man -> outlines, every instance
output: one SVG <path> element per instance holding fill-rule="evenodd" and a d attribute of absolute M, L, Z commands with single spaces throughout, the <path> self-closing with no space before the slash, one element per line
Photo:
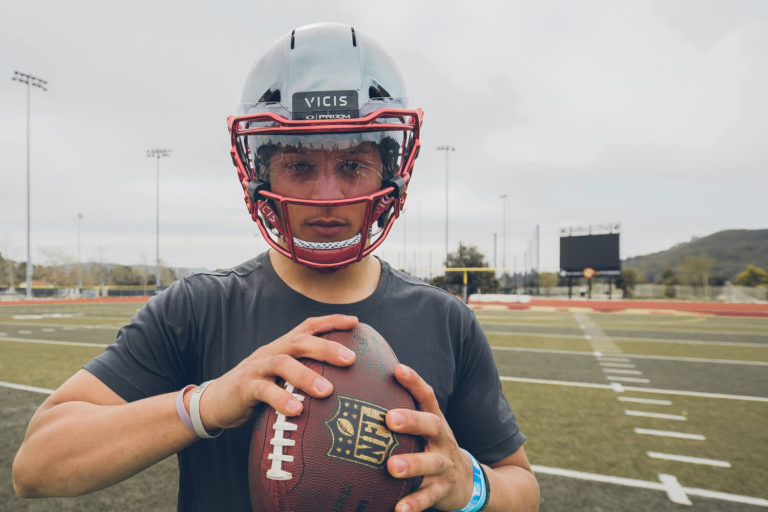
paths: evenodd
<path fill-rule="evenodd" d="M 314 336 L 335 329 L 351 329 L 359 320 L 370 324 L 388 340 L 403 365 L 396 368 L 396 379 L 415 396 L 420 411 L 390 410 L 385 421 L 393 431 L 424 436 L 425 452 L 391 457 L 386 467 L 395 478 L 424 477 L 419 488 L 396 505 L 397 512 L 428 510 L 533 510 L 538 504 L 538 488 L 522 447 L 524 439 L 503 394 L 488 343 L 470 309 L 448 294 L 402 274 L 370 254 L 385 238 L 402 207 L 418 148 L 422 111 L 408 108 L 403 82 L 390 57 L 373 41 L 346 25 L 324 24 L 298 28 L 273 44 L 250 72 L 242 96 L 241 115 L 229 118 L 233 158 L 249 210 L 272 249 L 230 271 L 186 277 L 152 300 L 120 331 L 114 344 L 65 383 L 36 412 L 14 462 L 14 488 L 22 496 L 77 495 L 119 482 L 173 453 L 178 453 L 180 471 L 179 510 L 249 510 L 247 455 L 254 407 L 264 401 L 286 416 L 301 414 L 302 404 L 275 382 L 282 377 L 302 392 L 318 398 L 330 395 L 333 385 L 296 360 L 305 356 L 339 366 L 353 365 L 355 355 L 337 343 Z"/>

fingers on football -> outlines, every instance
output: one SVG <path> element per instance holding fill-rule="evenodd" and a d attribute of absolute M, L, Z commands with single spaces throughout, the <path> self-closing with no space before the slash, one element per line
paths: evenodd
<path fill-rule="evenodd" d="M 415 411 L 407 409 L 393 409 L 388 412 L 386 418 L 387 425 L 391 430 L 396 432 L 422 436 L 438 440 L 444 434 L 445 430 L 444 420 L 440 416 L 427 412 Z"/>
<path fill-rule="evenodd" d="M 327 396 L 332 390 L 332 384 L 317 373 L 287 354 L 277 354 L 262 361 L 263 365 L 264 376 L 270 376 L 279 377 L 293 385 L 297 390 L 315 397 L 321 398 Z M 258 401 L 266 402 L 283 414 L 292 415 L 298 414 L 301 410 L 301 403 L 285 388 L 277 385 L 270 379 L 259 378 L 251 381 L 252 396 Z"/>
<path fill-rule="evenodd" d="M 430 412 L 441 417 L 442 415 L 433 388 L 422 379 L 414 370 L 407 366 L 400 364 L 395 369 L 395 375 L 399 383 L 405 387 L 411 394 L 418 404 L 420 410 Z"/>
<path fill-rule="evenodd" d="M 358 321 L 358 317 L 338 314 L 308 318 L 291 331 L 293 333 L 309 334 L 311 335 L 328 332 L 335 330 L 348 330 L 354 328 Z"/>
<path fill-rule="evenodd" d="M 419 512 L 427 509 L 434 505 L 441 497 L 444 493 L 436 484 L 432 484 L 423 486 L 413 493 L 407 496 L 397 503 L 395 508 L 395 512 Z"/>
<path fill-rule="evenodd" d="M 308 333 L 302 333 L 293 331 L 278 340 L 269 347 L 269 353 L 284 353 L 296 358 L 309 358 L 320 361 L 324 361 L 337 366 L 346 366 L 354 362 L 355 356 L 354 352 L 348 349 L 343 345 L 337 342 L 314 336 Z"/>
<path fill-rule="evenodd" d="M 388 469 L 391 475 L 397 478 L 410 478 L 420 476 L 424 476 L 441 475 L 450 469 L 453 464 L 450 459 L 438 452 L 419 452 L 421 453 L 406 454 L 390 457 L 387 463 Z"/>

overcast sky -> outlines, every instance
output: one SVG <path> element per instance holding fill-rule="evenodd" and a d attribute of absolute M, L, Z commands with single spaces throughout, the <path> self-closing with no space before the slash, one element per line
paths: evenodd
<path fill-rule="evenodd" d="M 7 0 L 0 3 L 0 101 L 0 252 L 20 261 L 26 259 L 26 89 L 10 79 L 16 69 L 48 80 L 49 91 L 33 90 L 31 123 L 32 253 L 34 262 L 77 261 L 78 213 L 82 213 L 82 259 L 130 264 L 155 262 L 155 160 L 145 157 L 148 147 L 171 147 L 172 156 L 160 162 L 160 257 L 171 266 L 226 268 L 254 256 L 266 247 L 248 214 L 230 157 L 225 117 L 235 111 L 246 72 L 270 42 L 297 26 L 322 21 L 348 22 L 379 41 L 395 57 L 407 81 L 412 103 L 425 111 L 421 152 L 409 192 L 406 211 L 378 253 L 398 266 L 438 268 L 444 250 L 446 161 L 438 146 L 455 145 L 449 161 L 449 244 L 454 250 L 460 240 L 480 247 L 494 265 L 494 232 L 498 237 L 496 265 L 521 269 L 537 224 L 541 226 L 541 269 L 556 270 L 559 227 L 620 222 L 623 258 L 649 253 L 727 228 L 768 228 L 768 2 L 727 0 L 593 1 L 328 1 L 79 1 Z M 503 194 L 508 194 L 507 245 L 502 251 Z"/>

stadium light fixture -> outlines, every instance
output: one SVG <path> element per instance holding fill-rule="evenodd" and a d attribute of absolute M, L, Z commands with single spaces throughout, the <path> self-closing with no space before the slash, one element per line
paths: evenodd
<path fill-rule="evenodd" d="M 152 158 L 156 158 L 156 291 L 160 290 L 161 283 L 160 276 L 159 240 L 159 163 L 161 158 L 170 156 L 171 150 L 163 148 L 154 148 L 146 150 L 147 157 Z"/>
<path fill-rule="evenodd" d="M 449 245 L 449 156 L 450 152 L 455 151 L 455 147 L 450 145 L 438 146 L 437 151 L 445 151 L 446 157 L 446 178 L 445 193 L 446 191 L 445 200 L 445 258 L 446 266 L 448 265 Z"/>
<path fill-rule="evenodd" d="M 30 74 L 14 71 L 14 75 L 10 80 L 19 82 L 27 86 L 27 134 L 26 155 L 27 167 L 26 165 L 27 197 L 27 250 L 26 273 L 26 297 L 32 298 L 32 282 L 33 268 L 31 260 L 31 238 L 30 233 L 31 229 L 30 216 L 30 135 L 31 131 L 30 126 L 31 94 L 31 89 L 34 87 L 47 91 L 48 82 L 40 78 Z"/>

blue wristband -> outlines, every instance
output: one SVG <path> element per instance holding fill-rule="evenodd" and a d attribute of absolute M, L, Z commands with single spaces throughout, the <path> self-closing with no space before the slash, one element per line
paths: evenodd
<path fill-rule="evenodd" d="M 462 449 L 471 458 L 473 467 L 473 494 L 466 506 L 456 512 L 479 512 L 485 509 L 487 505 L 489 496 L 487 486 L 487 481 L 483 469 L 475 458 L 467 451 Z"/>

